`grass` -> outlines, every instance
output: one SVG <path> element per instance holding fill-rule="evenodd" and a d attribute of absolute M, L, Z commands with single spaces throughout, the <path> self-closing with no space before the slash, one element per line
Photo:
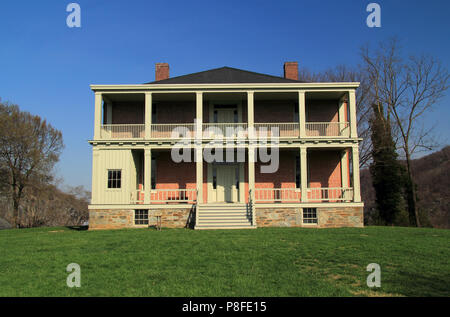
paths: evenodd
<path fill-rule="evenodd" d="M 328 229 L 278 228 L 262 228 L 254 230 L 239 230 L 197 231 L 182 229 L 164 229 L 160 232 L 152 229 L 132 229 L 104 231 L 80 231 L 58 227 L 0 231 L 0 296 L 352 296 L 450 296 L 450 230 L 382 227 Z M 73 261 L 81 266 L 81 288 L 68 288 L 66 284 L 66 266 Z M 371 289 L 366 286 L 367 271 L 366 266 L 373 262 L 381 265 L 381 288 Z"/>

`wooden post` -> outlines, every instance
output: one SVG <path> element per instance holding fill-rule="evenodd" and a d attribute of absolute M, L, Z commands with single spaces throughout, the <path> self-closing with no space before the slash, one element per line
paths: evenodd
<path fill-rule="evenodd" d="M 94 124 L 94 140 L 100 139 L 101 135 L 102 115 L 102 93 L 98 92 L 95 92 L 95 103 Z"/>
<path fill-rule="evenodd" d="M 145 95 L 145 139 L 147 139 L 147 140 L 151 138 L 151 131 L 152 125 L 151 127 L 152 121 L 152 93 L 150 92 L 146 92 Z"/>
<path fill-rule="evenodd" d="M 300 150 L 300 164 L 301 192 L 301 200 L 302 202 L 306 202 L 308 201 L 307 190 L 308 186 L 307 181 L 308 183 L 307 176 L 307 148 L 305 147 L 301 147 Z"/>

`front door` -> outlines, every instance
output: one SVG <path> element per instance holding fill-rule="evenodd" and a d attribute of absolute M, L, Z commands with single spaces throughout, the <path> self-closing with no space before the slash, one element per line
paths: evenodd
<path fill-rule="evenodd" d="M 232 108 L 227 108 L 223 109 L 217 109 L 217 119 L 216 123 L 234 123 L 235 121 L 235 110 Z"/>
<path fill-rule="evenodd" d="M 221 202 L 230 203 L 237 201 L 236 176 L 236 172 L 237 166 L 235 165 L 216 165 L 217 180 L 216 191 L 217 202 Z"/>

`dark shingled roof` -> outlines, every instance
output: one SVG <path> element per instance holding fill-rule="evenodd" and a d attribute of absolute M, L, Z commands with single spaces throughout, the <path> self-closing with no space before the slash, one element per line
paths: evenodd
<path fill-rule="evenodd" d="M 264 74 L 244 70 L 228 67 L 219 68 L 170 78 L 163 80 L 151 82 L 146 84 L 220 84 L 243 83 L 299 83 L 302 81 L 295 80 Z"/>

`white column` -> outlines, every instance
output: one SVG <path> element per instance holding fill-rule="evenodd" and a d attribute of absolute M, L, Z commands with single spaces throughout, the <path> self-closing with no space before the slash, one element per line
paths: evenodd
<path fill-rule="evenodd" d="M 341 187 L 347 188 L 348 186 L 349 188 L 348 171 L 348 153 L 347 149 L 345 149 L 341 151 Z"/>
<path fill-rule="evenodd" d="M 145 139 L 147 139 L 147 140 L 151 138 L 151 134 L 152 114 L 152 93 L 150 92 L 146 92 L 145 95 L 145 117 L 144 121 L 145 125 Z"/>
<path fill-rule="evenodd" d="M 339 132 L 348 137 L 349 136 L 348 133 L 349 129 L 347 127 L 346 129 L 345 123 L 346 123 L 348 119 L 346 117 L 346 106 L 347 102 L 345 98 L 343 96 L 339 101 L 338 115 L 339 119 Z"/>
<path fill-rule="evenodd" d="M 144 204 L 150 204 L 151 188 L 151 170 L 152 172 L 151 165 L 152 161 L 151 150 L 150 148 L 145 148 L 144 151 L 144 200 Z"/>
<path fill-rule="evenodd" d="M 349 91 L 349 96 L 348 100 L 350 116 L 350 127 L 351 125 L 350 132 L 350 137 L 355 138 L 357 137 L 357 125 L 356 106 L 356 99 L 355 92 L 356 91 L 353 90 Z"/>
<path fill-rule="evenodd" d="M 197 145 L 195 149 L 196 161 L 196 179 L 197 199 L 197 204 L 202 204 L 204 203 L 203 196 L 203 151 L 201 145 Z"/>
<path fill-rule="evenodd" d="M 201 140 L 202 132 L 203 111 L 203 93 L 201 92 L 196 92 L 196 120 L 197 124 L 196 129 L 196 139 L 197 139 Z"/>
<path fill-rule="evenodd" d="M 303 91 L 299 91 L 298 94 L 299 94 L 299 98 L 298 103 L 299 109 L 298 114 L 299 112 L 299 123 L 300 137 L 306 137 L 306 109 L 305 92 Z"/>
<path fill-rule="evenodd" d="M 100 133 L 102 122 L 102 95 L 100 92 L 96 92 L 95 95 L 95 103 L 94 122 L 94 140 L 99 139 L 100 139 Z"/>
<path fill-rule="evenodd" d="M 301 201 L 306 203 L 308 199 L 307 194 L 308 183 L 307 166 L 307 148 L 305 147 L 301 147 L 300 150 L 300 173 L 301 193 Z"/>
<path fill-rule="evenodd" d="M 352 149 L 352 159 L 353 177 L 354 197 L 354 202 L 361 202 L 360 185 L 360 177 L 359 156 L 359 150 L 358 146 L 353 146 Z"/>
<path fill-rule="evenodd" d="M 254 133 L 254 92 L 252 91 L 248 91 L 247 94 L 247 113 L 248 119 L 247 121 L 249 134 L 249 138 L 253 138 L 255 136 Z"/>

